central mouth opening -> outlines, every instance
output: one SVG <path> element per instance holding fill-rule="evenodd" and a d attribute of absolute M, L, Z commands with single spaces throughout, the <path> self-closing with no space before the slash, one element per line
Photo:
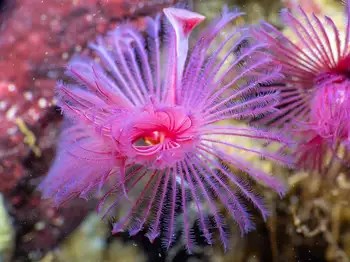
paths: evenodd
<path fill-rule="evenodd" d="M 350 55 L 348 55 L 340 60 L 337 65 L 334 71 L 339 74 L 343 76 L 344 78 L 344 80 L 350 80 Z"/>
<path fill-rule="evenodd" d="M 150 131 L 152 132 L 147 132 L 140 135 L 134 140 L 133 145 L 139 147 L 145 146 L 143 147 L 145 147 L 158 145 L 164 142 L 166 136 L 165 132 L 159 131 Z"/>
<path fill-rule="evenodd" d="M 193 128 L 194 122 L 183 108 L 162 108 L 162 110 L 154 111 L 155 110 L 146 111 L 130 125 L 131 129 L 130 130 L 131 134 L 130 141 L 132 149 L 133 147 L 132 153 L 140 157 L 160 157 L 172 154 L 178 154 L 179 148 L 189 148 L 194 143 L 193 134 L 194 136 Z"/>
<path fill-rule="evenodd" d="M 337 84 L 342 84 L 345 82 L 349 82 L 350 80 L 350 55 L 340 59 L 337 63 L 335 67 L 326 69 L 322 72 L 315 76 L 314 83 L 316 86 L 320 87 L 332 85 Z"/>
<path fill-rule="evenodd" d="M 144 141 L 147 146 L 150 146 L 159 144 L 164 142 L 165 138 L 165 133 L 163 132 L 158 131 L 154 131 L 149 134 L 146 134 L 143 138 Z"/>

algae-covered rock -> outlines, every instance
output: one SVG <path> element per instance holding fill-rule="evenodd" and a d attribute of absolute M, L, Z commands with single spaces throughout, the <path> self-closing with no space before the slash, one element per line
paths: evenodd
<path fill-rule="evenodd" d="M 246 12 L 245 20 L 250 23 L 255 23 L 262 19 L 266 20 L 273 23 L 278 23 L 279 17 L 279 11 L 281 7 L 281 1 L 275 0 L 213 0 L 208 0 L 204 1 L 194 1 L 194 10 L 206 16 L 208 22 L 215 17 L 221 12 L 223 7 L 227 6 L 231 9 L 235 8 L 239 8 L 241 11 Z"/>
<path fill-rule="evenodd" d="M 69 261 L 80 262 L 141 262 L 146 261 L 145 255 L 139 251 L 141 249 L 137 245 L 132 242 L 127 242 L 125 243 L 120 240 L 116 239 L 109 243 L 107 242 L 110 230 L 107 223 L 101 219 L 97 214 L 91 214 L 86 219 L 60 246 L 46 255 L 40 262 L 65 262 Z"/>
<path fill-rule="evenodd" d="M 1 193 L 0 196 L 0 262 L 4 262 L 11 261 L 12 253 L 13 255 L 14 246 L 15 234 L 11 219 L 4 204 L 4 199 Z"/>
<path fill-rule="evenodd" d="M 94 213 L 89 215 L 81 225 L 57 248 L 46 255 L 40 262 L 99 262 L 141 262 L 146 261 L 145 255 L 139 251 L 140 248 L 132 242 L 128 242 L 124 243 L 120 240 L 116 239 L 109 243 L 108 242 L 108 238 L 110 235 L 110 230 L 106 221 L 102 221 L 100 217 Z"/>
<path fill-rule="evenodd" d="M 131 242 L 125 243 L 122 242 L 118 240 L 114 240 L 109 246 L 106 256 L 108 257 L 104 260 L 107 262 L 145 262 L 147 261 L 145 256 L 140 250 L 137 246 L 136 244 L 132 244 Z"/>
<path fill-rule="evenodd" d="M 103 257 L 105 249 L 107 245 L 106 241 L 109 230 L 107 224 L 100 219 L 96 214 L 90 214 L 85 220 L 77 229 L 77 230 L 70 235 L 57 249 L 52 252 L 48 253 L 40 262 L 50 262 L 48 261 L 63 262 L 71 261 L 78 262 L 96 262 L 103 261 Z"/>

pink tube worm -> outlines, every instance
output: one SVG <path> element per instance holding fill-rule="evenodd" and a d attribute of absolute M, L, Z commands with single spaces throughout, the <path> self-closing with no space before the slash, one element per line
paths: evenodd
<path fill-rule="evenodd" d="M 261 198 L 254 193 L 247 182 L 233 173 L 224 163 L 240 168 L 254 180 L 262 183 L 283 195 L 285 188 L 278 179 L 256 168 L 239 155 L 228 154 L 223 148 L 232 148 L 256 154 L 288 165 L 292 161 L 286 156 L 227 142 L 230 136 L 245 137 L 265 141 L 275 141 L 285 144 L 289 142 L 276 133 L 248 127 L 244 128 L 232 124 L 216 125 L 226 120 L 246 119 L 273 111 L 278 99 L 278 94 L 255 95 L 253 91 L 261 84 L 277 80 L 281 77 L 277 68 L 271 71 L 265 70 L 271 59 L 267 56 L 258 55 L 257 51 L 266 46 L 256 43 L 247 37 L 245 28 L 239 27 L 226 35 L 220 46 L 210 53 L 213 41 L 230 22 L 240 17 L 242 13 L 225 10 L 219 18 L 203 31 L 189 53 L 188 40 L 191 32 L 205 17 L 184 9 L 168 8 L 163 11 L 169 23 L 162 24 L 159 15 L 154 19 L 148 18 L 148 28 L 145 36 L 127 24 L 119 27 L 104 38 L 100 37 L 90 47 L 100 59 L 99 63 L 87 57 L 74 58 L 70 63 L 67 71 L 80 85 L 66 85 L 60 82 L 57 89 L 60 105 L 68 123 L 62 134 L 55 163 L 40 187 L 44 198 L 53 198 L 58 205 L 76 196 L 85 197 L 94 190 L 103 191 L 109 189 L 100 200 L 99 209 L 105 216 L 124 203 L 129 204 L 129 210 L 113 225 L 113 233 L 128 230 L 132 236 L 148 225 L 147 237 L 152 241 L 161 234 L 165 248 L 170 247 L 178 230 L 182 229 L 188 251 L 192 250 L 194 244 L 190 217 L 194 210 L 204 237 L 208 243 L 212 243 L 212 225 L 217 229 L 224 248 L 228 248 L 228 236 L 225 230 L 225 221 L 219 209 L 220 202 L 237 222 L 243 234 L 254 227 L 242 197 L 252 202 L 266 220 L 268 212 Z M 166 36 L 163 42 L 162 25 L 166 28 Z"/>
<path fill-rule="evenodd" d="M 296 153 L 300 167 L 310 168 L 322 171 L 324 167 L 325 157 L 329 152 L 333 152 L 332 160 L 339 160 L 337 153 L 339 146 L 349 147 L 350 94 L 350 54 L 349 45 L 350 23 L 350 7 L 347 1 L 345 5 L 346 20 L 345 33 L 339 30 L 331 18 L 324 16 L 324 21 L 314 14 L 308 15 L 302 8 L 298 8 L 300 16 L 295 16 L 286 10 L 282 10 L 282 18 L 285 22 L 287 28 L 292 31 L 294 37 L 288 37 L 266 22 L 262 22 L 259 28 L 253 30 L 253 36 L 259 40 L 269 45 L 266 52 L 273 57 L 273 65 L 283 67 L 281 72 L 286 77 L 273 88 L 281 92 L 281 100 L 278 106 L 279 110 L 262 119 L 263 122 L 278 126 L 288 127 L 292 124 L 297 127 L 291 131 L 299 141 L 299 148 Z"/>

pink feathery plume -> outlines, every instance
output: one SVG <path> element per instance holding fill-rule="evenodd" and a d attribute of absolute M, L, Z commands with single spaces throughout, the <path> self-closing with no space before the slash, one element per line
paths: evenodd
<path fill-rule="evenodd" d="M 115 208 L 127 203 L 131 206 L 113 227 L 113 233 L 129 230 L 131 236 L 142 230 L 148 224 L 148 237 L 151 241 L 161 235 L 165 247 L 169 248 L 173 242 L 176 234 L 181 228 L 189 253 L 194 245 L 191 217 L 194 213 L 205 239 L 211 244 L 213 226 L 217 229 L 224 248 L 228 248 L 228 237 L 224 218 L 219 209 L 223 205 L 244 233 L 254 228 L 253 224 L 242 197 L 254 204 L 265 220 L 269 213 L 263 201 L 251 188 L 247 182 L 232 172 L 224 163 L 241 169 L 253 179 L 266 185 L 282 195 L 286 192 L 282 182 L 273 176 L 255 168 L 240 155 L 228 153 L 225 148 L 251 153 L 285 164 L 291 164 L 291 159 L 287 156 L 230 142 L 228 138 L 234 136 L 260 140 L 265 142 L 274 141 L 284 144 L 290 143 L 278 134 L 248 127 L 244 128 L 232 124 L 216 125 L 225 120 L 246 119 L 273 112 L 278 101 L 277 92 L 258 96 L 254 90 L 262 84 L 270 83 L 281 79 L 278 68 L 266 70 L 271 61 L 268 55 L 258 53 L 267 45 L 253 42 L 247 35 L 246 28 L 238 27 L 226 35 L 219 46 L 212 52 L 213 43 L 228 24 L 240 17 L 242 13 L 225 10 L 221 16 L 202 32 L 193 48 L 189 52 L 189 38 L 193 29 L 204 20 L 204 16 L 183 9 L 169 8 L 164 10 L 168 23 L 161 23 L 161 17 L 148 18 L 148 28 L 145 36 L 128 24 L 119 27 L 104 38 L 100 37 L 90 47 L 99 56 L 100 62 L 87 58 L 74 58 L 66 70 L 81 85 L 70 86 L 59 83 L 57 91 L 61 107 L 65 116 L 71 123 L 63 132 L 56 159 L 47 177 L 40 187 L 44 198 L 53 198 L 58 205 L 75 196 L 85 196 L 94 190 L 102 191 L 107 184 L 109 189 L 101 199 L 98 209 L 106 216 Z"/>
<path fill-rule="evenodd" d="M 334 158 L 339 160 L 336 152 L 340 145 L 349 147 L 350 93 L 350 10 L 349 2 L 345 1 L 346 25 L 345 32 L 340 32 L 331 18 L 326 17 L 322 20 L 314 14 L 306 14 L 302 8 L 298 8 L 300 15 L 296 17 L 286 10 L 282 10 L 282 18 L 286 25 L 292 32 L 294 36 L 288 37 L 266 22 L 262 22 L 259 28 L 252 31 L 253 36 L 264 43 L 268 44 L 267 53 L 273 57 L 273 65 L 282 67 L 281 73 L 286 77 L 272 88 L 279 91 L 281 95 L 281 100 L 278 106 L 279 110 L 265 117 L 260 121 L 276 126 L 283 126 L 289 128 L 290 124 L 297 127 L 292 131 L 300 141 L 300 147 L 297 151 L 300 166 L 321 171 L 323 157 L 330 151 L 334 152 Z"/>

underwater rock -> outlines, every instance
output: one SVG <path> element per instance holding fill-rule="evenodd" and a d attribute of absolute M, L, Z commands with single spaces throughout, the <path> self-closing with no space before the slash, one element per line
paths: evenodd
<path fill-rule="evenodd" d="M 201 13 L 208 17 L 208 20 L 214 17 L 221 10 L 224 5 L 228 5 L 230 7 L 239 7 L 243 11 L 247 13 L 245 20 L 250 23 L 254 23 L 262 19 L 266 20 L 273 23 L 278 22 L 279 18 L 278 13 L 281 7 L 281 1 L 273 0 L 226 0 L 219 0 L 215 1 L 193 1 L 194 7 L 196 11 Z"/>
<path fill-rule="evenodd" d="M 123 242 L 118 240 L 114 240 L 109 246 L 107 253 L 107 257 L 106 262 L 146 262 L 147 260 L 145 256 L 139 248 L 134 244 L 130 242 L 126 243 Z"/>
<path fill-rule="evenodd" d="M 0 194 L 0 261 L 3 262 L 7 262 L 11 261 L 11 258 L 14 250 L 15 238 L 15 230 L 13 226 L 11 218 L 7 212 L 7 210 L 4 203 L 4 199 L 2 194 Z"/>
<path fill-rule="evenodd" d="M 90 262 L 103 261 L 103 254 L 107 244 L 106 240 L 109 229 L 107 224 L 102 221 L 96 214 L 90 214 L 85 220 L 60 246 L 53 252 L 56 259 L 55 261 L 61 261 Z"/>
<path fill-rule="evenodd" d="M 91 213 L 84 221 L 64 242 L 52 251 L 46 254 L 45 257 L 40 260 L 40 262 L 64 262 L 68 261 L 81 262 L 94 262 L 98 261 L 109 262 L 142 262 L 146 261 L 145 255 L 140 251 L 136 244 L 129 242 L 125 243 L 118 239 L 115 239 L 109 243 L 108 242 L 109 231 L 108 224 L 103 221 L 96 214 Z"/>

